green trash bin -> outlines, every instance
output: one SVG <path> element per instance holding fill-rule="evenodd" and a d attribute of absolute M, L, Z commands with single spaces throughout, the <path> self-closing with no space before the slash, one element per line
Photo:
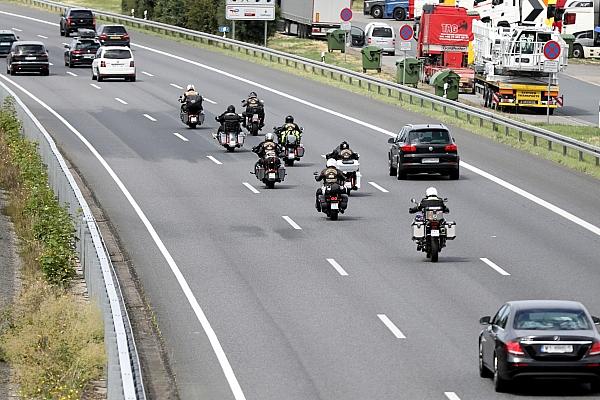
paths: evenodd
<path fill-rule="evenodd" d="M 450 69 L 445 69 L 437 72 L 431 77 L 430 82 L 435 88 L 435 94 L 442 97 L 445 97 L 450 100 L 458 100 L 459 90 L 460 76 Z"/>
<path fill-rule="evenodd" d="M 571 34 L 562 34 L 561 36 L 568 46 L 568 58 L 573 58 L 573 52 L 574 46 L 575 36 Z"/>
<path fill-rule="evenodd" d="M 346 45 L 345 47 L 346 37 L 346 31 L 339 29 L 329 29 L 326 34 L 328 48 L 328 52 L 332 52 L 335 50 L 339 50 L 343 53 L 345 53 Z"/>
<path fill-rule="evenodd" d="M 362 57 L 362 62 L 363 72 L 366 72 L 367 69 L 375 69 L 379 72 L 381 72 L 381 57 L 383 49 L 378 46 L 370 45 L 364 47 L 361 49 Z"/>
<path fill-rule="evenodd" d="M 396 77 L 397 83 L 402 84 L 404 80 L 404 85 L 413 85 L 415 88 L 420 78 L 421 64 L 423 62 L 413 57 L 407 57 L 405 58 L 401 58 L 396 61 L 397 73 Z M 406 70 L 404 70 L 404 66 L 406 63 Z"/>

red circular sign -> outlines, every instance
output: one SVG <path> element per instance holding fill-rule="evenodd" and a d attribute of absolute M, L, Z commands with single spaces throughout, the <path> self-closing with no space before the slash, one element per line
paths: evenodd
<path fill-rule="evenodd" d="M 555 41 L 551 40 L 544 44 L 543 51 L 545 57 L 550 60 L 554 60 L 558 58 L 560 56 L 561 52 L 561 48 L 559 43 Z"/>
<path fill-rule="evenodd" d="M 342 21 L 346 22 L 351 20 L 353 16 L 353 13 L 351 9 L 349 8 L 343 8 L 340 13 L 340 17 Z"/>
<path fill-rule="evenodd" d="M 411 40 L 412 39 L 414 35 L 414 31 L 411 25 L 405 24 L 400 29 L 399 34 L 401 39 L 405 41 Z"/>

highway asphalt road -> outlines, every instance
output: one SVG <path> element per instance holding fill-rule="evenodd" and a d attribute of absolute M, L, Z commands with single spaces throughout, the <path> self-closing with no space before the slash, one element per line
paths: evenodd
<path fill-rule="evenodd" d="M 132 33 L 139 82 L 93 82 L 87 68 L 66 69 L 62 63 L 62 39 L 58 34 L 57 15 L 2 2 L 0 25 L 19 29 L 22 39 L 41 39 L 48 45 L 53 66 L 49 77 L 0 75 L 2 82 L 23 87 L 62 116 L 93 146 L 123 183 L 120 188 L 77 135 L 31 97 L 16 89 L 31 107 L 87 181 L 116 228 L 155 311 L 182 399 L 255 399 L 259 400 L 366 399 L 553 399 L 588 396 L 585 385 L 542 383 L 523 388 L 514 394 L 494 394 L 491 381 L 479 378 L 477 370 L 478 317 L 494 313 L 504 301 L 515 299 L 552 298 L 581 300 L 597 315 L 600 311 L 598 181 L 458 129 L 453 129 L 463 161 L 459 182 L 433 177 L 399 181 L 387 175 L 387 138 L 405 123 L 435 121 L 302 78 L 218 54 L 136 32 Z M 305 157 L 274 190 L 267 190 L 249 173 L 257 157 L 248 150 L 261 139 L 249 137 L 243 150 L 228 154 L 212 139 L 213 117 L 254 89 L 266 101 L 267 127 L 277 124 L 290 112 L 304 128 Z M 323 155 L 345 138 L 360 153 L 365 186 L 350 198 L 348 210 L 336 223 L 315 212 L 313 172 L 323 168 Z M 450 217 L 458 222 L 458 238 L 441 253 L 439 264 L 429 263 L 410 241 L 409 198 L 420 197 L 431 184 L 449 199 Z M 178 88 L 192 82 L 206 98 L 207 126 L 191 131 L 178 120 Z M 480 259 L 487 258 L 511 275 L 502 275 Z M 52 24 L 6 15 L 6 11 L 52 22 Z"/>
<path fill-rule="evenodd" d="M 556 111 L 556 116 L 568 116 L 582 123 L 596 125 L 598 124 L 598 119 L 600 96 L 600 90 L 597 84 L 592 83 L 598 79 L 589 79 L 590 75 L 596 78 L 600 78 L 600 65 L 585 65 L 569 64 L 565 72 L 559 74 L 559 82 L 562 93 L 564 97 L 564 107 Z M 412 24 L 412 21 L 398 21 L 391 19 L 374 19 L 370 16 L 366 16 L 359 12 L 354 11 L 352 24 L 363 29 L 369 22 L 383 22 L 393 27 L 397 35 L 401 26 L 405 24 Z M 404 56 L 401 51 L 397 50 L 396 56 L 384 55 L 382 61 L 385 66 L 396 69 L 396 60 Z M 412 50 L 407 52 L 408 56 L 416 56 L 416 41 L 412 40 Z M 401 46 L 398 38 L 397 43 L 397 49 Z"/>

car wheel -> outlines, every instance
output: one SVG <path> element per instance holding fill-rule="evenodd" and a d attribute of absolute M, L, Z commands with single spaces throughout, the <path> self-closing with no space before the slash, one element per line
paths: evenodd
<path fill-rule="evenodd" d="M 64 66 L 69 66 L 67 65 L 69 64 L 67 59 L 65 56 L 64 59 Z"/>
<path fill-rule="evenodd" d="M 40 74 L 43 76 L 49 76 L 49 69 L 46 69 L 42 70 Z"/>
<path fill-rule="evenodd" d="M 136 82 L 136 75 L 134 75 L 130 77 L 130 82 Z"/>
<path fill-rule="evenodd" d="M 450 180 L 459 180 L 460 173 L 459 172 L 459 168 L 457 168 L 455 169 L 450 171 L 449 176 Z"/>
<path fill-rule="evenodd" d="M 383 16 L 383 8 L 380 6 L 374 6 L 371 10 L 371 14 L 373 18 L 378 19 L 382 18 Z"/>
<path fill-rule="evenodd" d="M 499 368 L 500 370 L 500 364 L 498 360 L 498 358 L 496 354 L 494 354 L 494 374 L 493 376 L 494 388 L 496 392 L 501 393 L 506 392 L 508 389 L 509 385 L 507 381 L 501 378 Z"/>
<path fill-rule="evenodd" d="M 393 16 L 395 20 L 400 21 L 404 21 L 406 18 L 406 11 L 402 8 L 398 8 L 394 10 Z"/>
<path fill-rule="evenodd" d="M 575 44 L 573 48 L 573 57 L 576 58 L 584 58 L 584 54 L 583 47 L 579 44 Z"/>
<path fill-rule="evenodd" d="M 479 363 L 478 361 L 479 367 L 479 374 L 481 378 L 490 378 L 492 375 L 489 369 L 486 368 L 484 364 L 483 359 L 483 346 L 480 338 L 479 343 L 479 358 L 478 356 Z"/>
<path fill-rule="evenodd" d="M 390 157 L 389 162 L 389 176 L 396 176 L 397 172 L 397 168 L 393 167 L 393 165 Z"/>
<path fill-rule="evenodd" d="M 98 73 L 96 77 L 98 82 L 102 82 L 102 81 L 104 78 Z"/>
<path fill-rule="evenodd" d="M 595 381 L 590 382 L 590 389 L 591 393 L 599 393 L 600 391 L 600 381 L 597 380 Z"/>
<path fill-rule="evenodd" d="M 59 28 L 60 36 L 64 36 L 64 32 L 62 28 L 62 26 Z"/>
<path fill-rule="evenodd" d="M 407 176 L 405 171 L 403 171 L 401 167 L 400 162 L 399 163 L 398 161 L 396 170 L 397 172 L 396 174 L 397 180 L 402 180 L 406 179 Z"/>
<path fill-rule="evenodd" d="M 94 71 L 92 67 L 92 80 L 96 80 L 97 78 L 95 74 L 94 75 Z"/>
<path fill-rule="evenodd" d="M 11 75 L 11 70 L 8 64 L 7 65 L 6 71 L 7 75 Z"/>

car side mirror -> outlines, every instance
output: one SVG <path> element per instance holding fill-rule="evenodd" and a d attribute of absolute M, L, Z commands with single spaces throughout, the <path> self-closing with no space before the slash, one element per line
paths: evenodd
<path fill-rule="evenodd" d="M 395 139 L 393 138 L 389 138 L 388 140 L 388 144 L 393 144 L 395 143 Z"/>
<path fill-rule="evenodd" d="M 600 325 L 600 318 L 595 316 L 592 316 L 592 320 L 594 324 L 599 325 Z"/>
<path fill-rule="evenodd" d="M 489 316 L 485 316 L 480 318 L 479 323 L 482 325 L 490 325 L 491 319 L 491 317 Z"/>
<path fill-rule="evenodd" d="M 416 200 L 413 198 L 411 198 L 410 201 L 411 203 L 415 203 L 416 205 Z"/>

